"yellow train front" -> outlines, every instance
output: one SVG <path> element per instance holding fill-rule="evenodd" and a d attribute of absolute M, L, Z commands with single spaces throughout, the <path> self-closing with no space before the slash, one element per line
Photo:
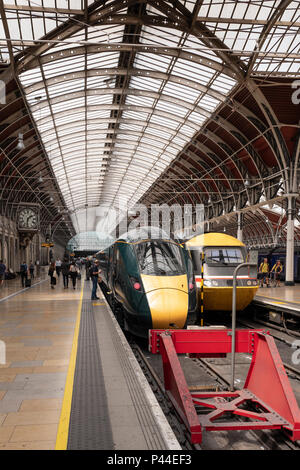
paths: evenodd
<path fill-rule="evenodd" d="M 204 311 L 232 311 L 232 296 L 233 272 L 238 265 L 246 261 L 247 251 L 245 245 L 236 238 L 226 234 L 220 233 L 205 233 L 189 240 L 185 243 L 186 247 L 190 252 L 193 263 L 195 279 L 197 287 L 198 299 L 200 305 L 201 289 L 203 289 L 203 301 Z M 253 268 L 245 267 L 238 272 L 237 279 L 237 302 L 236 307 L 238 311 L 244 310 L 250 303 L 253 299 L 258 288 L 257 275 Z"/>
<path fill-rule="evenodd" d="M 130 231 L 123 235 L 110 246 L 95 255 L 100 261 L 103 280 L 109 293 L 108 300 L 120 323 L 124 329 L 137 336 L 148 337 L 149 329 L 181 329 L 185 327 L 189 316 L 195 312 L 197 306 L 196 301 L 196 288 L 193 275 L 192 263 L 186 250 L 179 244 L 172 240 L 159 237 L 160 231 L 155 239 L 150 237 L 155 231 L 153 227 L 144 227 L 143 229 Z"/>

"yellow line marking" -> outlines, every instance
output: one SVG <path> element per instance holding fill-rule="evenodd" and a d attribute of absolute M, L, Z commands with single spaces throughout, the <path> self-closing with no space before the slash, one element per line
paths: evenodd
<path fill-rule="evenodd" d="M 91 304 L 94 306 L 98 306 L 105 305 L 105 303 L 103 302 L 100 302 L 96 303 Z"/>
<path fill-rule="evenodd" d="M 258 300 L 259 297 L 264 298 L 270 300 L 277 300 L 277 298 L 266 296 L 264 296 L 257 294 L 255 298 L 257 298 L 258 301 L 259 299 Z M 295 303 L 300 304 L 300 302 L 295 300 L 284 300 L 286 299 L 282 300 L 282 303 L 288 304 L 293 303 L 291 304 Z"/>
<path fill-rule="evenodd" d="M 74 379 L 78 344 L 78 339 L 81 316 L 83 293 L 84 281 L 83 279 L 81 290 L 74 333 L 73 340 L 72 348 L 70 358 L 69 365 L 65 387 L 63 402 L 62 407 L 58 429 L 55 450 L 66 450 L 67 448 L 69 428 L 70 416 L 72 399 Z"/>

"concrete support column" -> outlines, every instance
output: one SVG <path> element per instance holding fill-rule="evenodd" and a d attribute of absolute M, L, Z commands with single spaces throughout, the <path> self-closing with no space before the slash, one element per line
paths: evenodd
<path fill-rule="evenodd" d="M 243 242 L 243 214 L 240 212 L 238 212 L 237 215 L 237 220 L 238 224 L 237 231 L 237 239 Z"/>
<path fill-rule="evenodd" d="M 295 202 L 294 196 L 288 195 L 287 197 L 288 201 L 287 220 L 287 231 L 286 254 L 286 262 L 285 273 L 286 271 L 285 285 L 294 285 L 294 222 L 295 212 L 294 208 Z"/>

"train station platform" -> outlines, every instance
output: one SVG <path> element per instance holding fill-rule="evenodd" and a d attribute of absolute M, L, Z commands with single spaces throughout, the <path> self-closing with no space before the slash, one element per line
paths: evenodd
<path fill-rule="evenodd" d="M 64 289 L 61 278 L 53 291 L 50 287 L 49 278 L 37 280 L 33 287 L 23 290 L 16 281 L 5 288 L 11 291 L 1 291 L 0 306 L 0 336 L 2 351 L 0 369 L 0 449 L 58 450 L 62 449 L 131 450 L 179 450 L 180 446 L 164 415 L 106 301 L 98 290 L 99 301 L 90 301 L 91 286 L 89 282 L 84 280 L 74 289 Z"/>
<path fill-rule="evenodd" d="M 295 286 L 286 286 L 282 285 L 279 287 L 259 288 L 253 301 L 254 305 L 259 307 L 268 308 L 280 312 L 289 313 L 295 316 L 300 317 L 300 285 L 296 284 Z"/>

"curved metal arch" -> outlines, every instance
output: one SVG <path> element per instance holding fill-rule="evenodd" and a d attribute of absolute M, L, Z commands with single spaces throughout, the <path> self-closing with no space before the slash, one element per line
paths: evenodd
<path fill-rule="evenodd" d="M 278 132 L 280 132 L 279 122 L 274 112 L 270 107 L 265 97 L 261 91 L 255 83 L 253 79 L 248 79 L 245 83 L 247 87 L 250 91 L 255 100 L 263 114 L 266 120 L 273 135 L 273 137 L 277 145 L 278 150 L 280 154 L 281 160 L 281 167 L 285 173 L 284 181 L 288 181 L 288 175 L 287 168 L 288 164 L 287 164 L 285 155 L 288 155 L 288 150 L 287 152 L 286 146 L 283 148 L 279 138 L 275 130 L 275 126 Z"/>
<path fill-rule="evenodd" d="M 6 165 L 2 170 L 4 173 L 6 169 L 10 169 L 11 167 L 11 162 L 13 162 L 17 167 L 18 165 L 18 169 L 22 169 L 25 165 L 31 164 L 31 168 L 32 169 L 39 165 L 43 166 L 43 161 L 39 160 L 37 165 L 32 165 L 34 161 L 34 160 L 39 159 L 41 155 L 39 151 L 36 154 L 28 156 L 29 158 L 30 159 L 23 160 L 21 155 L 19 154 L 14 155 L 10 160 L 12 161 L 8 161 Z M 11 178 L 11 175 L 7 174 L 6 179 L 6 181 L 2 189 L 6 191 L 6 187 L 9 182 Z M 48 168 L 44 167 L 39 171 L 48 170 L 46 169 Z M 22 159 L 20 163 L 18 163 L 18 159 Z"/>
<path fill-rule="evenodd" d="M 247 152 L 252 161 L 255 166 L 258 175 L 264 192 L 265 190 L 264 180 L 262 174 L 263 170 L 267 168 L 264 163 L 261 159 L 259 155 L 254 148 L 250 142 L 249 144 L 247 137 L 238 129 L 234 125 L 218 116 L 218 118 L 213 121 L 218 124 L 222 124 L 222 128 L 224 129 L 243 146 L 239 151 L 243 149 Z"/>
<path fill-rule="evenodd" d="M 164 183 L 164 186 L 166 187 L 161 188 L 159 184 L 159 189 L 164 189 L 165 191 L 168 187 L 170 191 L 170 192 L 175 191 L 174 186 L 170 186 L 168 181 Z M 176 200 L 181 200 L 184 204 L 185 202 L 184 197 L 183 197 L 180 192 L 176 197 Z M 176 185 L 179 186 L 180 190 L 182 189 L 185 190 L 185 189 L 182 184 L 178 181 L 176 181 Z M 187 195 L 193 205 L 194 202 L 190 194 L 187 193 Z M 162 204 L 166 203 L 163 200 Z"/>
<path fill-rule="evenodd" d="M 247 69 L 247 75 L 249 76 L 253 69 L 253 67 L 259 54 L 259 50 L 262 50 L 262 47 L 266 40 L 269 33 L 279 19 L 283 14 L 285 10 L 293 0 L 281 0 L 280 4 L 276 8 L 268 22 L 264 26 L 256 43 L 255 49 L 249 61 Z"/>
<path fill-rule="evenodd" d="M 24 192 L 24 186 L 28 185 L 29 187 L 28 191 L 35 199 L 38 198 L 41 202 L 42 200 L 43 192 L 38 194 L 34 194 L 33 190 L 36 188 L 33 184 L 29 185 L 26 180 L 28 172 L 35 171 L 34 168 L 44 163 L 39 161 L 35 166 L 32 166 L 23 173 L 20 177 L 13 180 L 14 182 L 12 189 L 13 192 L 16 185 L 18 185 L 19 180 L 23 180 L 23 184 L 22 186 L 13 197 L 12 202 L 15 203 L 16 201 L 21 203 L 26 201 L 23 201 L 22 193 Z M 24 161 L 19 165 L 17 166 L 17 170 L 15 167 L 15 171 L 19 171 L 22 169 L 23 165 L 28 165 L 28 161 Z M 7 207 L 9 203 L 9 198 L 8 198 L 5 209 L 5 213 L 7 213 Z M 37 154 L 36 153 L 36 156 L 32 156 L 33 160 L 37 158 L 41 155 Z M 47 210 L 49 209 L 45 206 L 42 201 L 41 205 Z M 48 169 L 45 166 L 41 171 L 41 172 Z M 33 183 L 37 184 L 37 181 L 33 181 Z M 4 189 L 2 190 L 6 189 L 6 184 Z M 19 197 L 21 192 L 21 198 Z"/>
<path fill-rule="evenodd" d="M 160 142 L 163 144 L 167 144 L 179 151 L 181 150 L 181 147 L 177 144 L 162 137 L 152 134 L 148 132 L 144 132 L 144 134 L 141 132 L 130 130 L 125 129 L 121 129 L 118 133 L 131 136 L 137 136 L 145 138 L 153 141 L 154 142 Z M 90 131 L 99 135 L 103 135 L 107 136 L 108 132 L 108 129 L 102 129 L 97 131 L 98 130 L 89 131 L 85 132 L 85 130 L 79 132 L 77 131 L 72 132 L 66 134 L 66 138 L 67 137 L 71 139 L 75 136 L 80 136 L 82 137 L 86 135 L 89 136 Z M 116 142 L 119 140 L 118 137 L 114 139 L 110 138 L 111 139 L 102 139 L 98 142 Z M 51 146 L 51 153 L 52 151 L 52 145 L 57 139 L 53 139 L 45 142 L 45 146 Z M 64 139 L 65 136 L 59 138 Z M 129 139 L 128 141 L 133 142 Z"/>
<path fill-rule="evenodd" d="M 271 143 L 267 138 L 266 134 L 261 132 L 261 128 L 255 126 L 255 121 L 249 119 L 249 115 L 257 120 L 258 118 L 247 108 L 246 108 L 240 103 L 233 100 L 228 100 L 227 105 L 231 107 L 236 111 L 240 113 L 246 120 L 248 120 L 251 125 L 256 128 L 259 133 L 264 139 L 271 148 L 277 160 L 277 155 L 274 151 L 274 148 Z M 219 101 L 222 102 L 226 99 L 226 95 L 219 94 L 211 90 L 206 93 L 212 96 Z M 197 107 L 194 110 L 205 115 L 206 117 L 210 117 L 211 113 L 207 112 L 205 109 Z M 151 76 L 148 71 L 144 71 L 147 75 L 145 76 Z M 167 79 L 172 81 L 172 75 Z M 130 94 L 130 88 L 126 93 Z M 138 71 L 138 69 L 134 69 L 139 73 L 142 71 Z M 115 72 L 117 69 L 110 69 Z M 166 79 L 167 75 L 166 73 L 164 79 Z M 210 88 L 205 87 L 207 91 Z M 174 102 L 178 99 L 175 98 L 173 102 Z M 160 74 L 162 72 L 155 72 Z M 278 161 L 279 166 L 281 162 Z M 259 164 L 256 162 L 256 166 Z M 263 123 L 261 124 L 265 127 Z M 213 95 L 216 94 L 216 96 Z M 168 101 L 168 99 L 165 100 Z M 258 157 L 259 160 L 259 154 Z"/>
<path fill-rule="evenodd" d="M 141 24 L 152 24 L 156 27 L 159 23 L 163 27 L 169 27 L 181 30 L 183 33 L 188 31 L 203 42 L 208 48 L 215 46 L 221 50 L 214 53 L 240 78 L 244 76 L 245 67 L 242 61 L 232 56 L 228 48 L 203 24 L 198 22 L 194 22 L 191 12 L 182 5 L 177 3 L 175 9 L 180 5 L 179 11 L 184 14 L 179 21 L 178 11 L 174 12 L 176 20 L 169 19 L 172 15 L 170 5 L 166 5 L 161 11 L 165 16 L 159 19 L 158 15 L 152 17 L 132 18 L 127 15 L 122 18 L 119 17 L 115 18 L 114 15 L 124 8 L 136 4 L 135 0 L 127 0 L 126 3 L 118 1 L 111 1 L 108 6 L 104 5 L 97 10 L 100 3 L 96 2 L 89 7 L 85 20 L 90 26 L 97 24 L 115 24 L 136 23 L 137 20 Z M 84 28 L 79 18 L 79 21 L 74 23 L 74 20 L 68 20 L 61 26 L 44 37 L 45 40 L 49 40 L 56 38 L 63 40 L 69 38 Z M 54 45 L 48 42 L 31 48 L 26 52 L 17 56 L 17 71 L 28 68 L 34 57 L 43 55 Z M 160 3 L 155 2 L 155 8 L 160 10 Z"/>
<path fill-rule="evenodd" d="M 160 131 L 172 133 L 174 130 L 164 125 L 160 125 L 155 123 L 129 118 L 122 118 L 118 120 L 118 122 L 121 124 L 137 125 L 141 127 L 146 126 L 150 129 L 154 129 Z M 88 124 L 93 124 L 95 120 L 97 122 L 94 124 L 104 123 L 109 124 L 117 122 L 117 118 L 92 118 L 87 121 Z M 65 130 L 73 127 L 73 124 L 82 123 L 82 121 L 79 120 L 75 121 L 71 121 L 68 123 L 59 125 L 59 130 Z M 177 131 L 176 134 L 181 140 L 187 139 L 187 136 L 183 134 L 179 131 Z M 44 131 L 43 136 L 48 135 L 51 131 L 51 136 L 54 130 L 50 129 L 48 131 Z M 123 129 L 120 129 L 120 132 L 123 132 Z M 149 134 L 155 136 L 156 138 L 156 134 Z M 187 144 L 190 141 L 186 140 Z M 137 133 L 140 131 L 136 131 Z"/>
<path fill-rule="evenodd" d="M 175 105 L 179 105 L 183 108 L 190 111 L 202 113 L 206 117 L 212 114 L 205 109 L 195 105 L 179 97 L 173 97 L 164 93 L 154 92 L 132 88 L 128 88 L 125 90 L 118 88 L 113 88 L 109 89 L 89 89 L 85 91 L 73 92 L 46 100 L 41 101 L 37 104 L 31 106 L 32 111 L 36 112 L 48 107 L 49 105 L 53 105 L 79 99 L 80 98 L 85 98 L 85 96 L 95 96 L 118 95 L 122 94 L 127 96 L 146 97 L 151 98 L 155 100 L 159 99 L 165 103 L 170 103 Z M 214 98 L 220 103 L 224 102 L 226 95 L 221 95 L 222 98 Z M 210 94 L 208 91 L 206 94 Z M 129 103 L 128 106 L 132 106 Z"/>
<path fill-rule="evenodd" d="M 233 196 L 234 198 L 234 192 L 230 181 L 232 176 L 229 171 L 226 167 L 219 167 L 219 163 L 222 162 L 221 158 L 220 158 L 210 149 L 200 142 L 196 142 L 198 143 L 192 145 L 197 148 L 200 152 L 204 153 L 211 161 L 218 165 L 217 167 L 224 176 L 224 181 L 226 181 L 228 185 Z M 195 155 L 196 158 L 191 157 L 193 158 L 191 159 L 195 161 L 197 160 L 195 159 L 200 157 L 192 150 L 188 149 L 185 153 Z M 224 185 L 227 190 L 228 188 Z"/>
<path fill-rule="evenodd" d="M 83 142 L 81 146 L 76 145 L 79 141 L 75 141 L 70 144 L 63 143 L 61 140 L 61 144 L 63 148 L 63 156 L 65 163 L 69 160 L 68 156 L 74 157 L 74 153 L 71 151 L 75 149 L 85 151 Z M 122 144 L 126 145 L 127 144 L 134 145 L 134 142 L 128 139 L 122 139 L 118 138 L 114 139 L 108 138 L 106 139 L 89 139 L 89 144 L 95 142 L 99 144 L 101 143 L 106 144 L 104 143 Z M 143 142 L 138 146 L 150 150 L 155 148 L 162 150 L 154 144 L 152 146 Z M 170 157 L 174 158 L 174 155 L 170 152 L 164 149 L 163 153 L 170 156 Z M 54 157 L 54 152 L 56 152 L 59 147 L 55 147 L 57 148 L 51 150 L 52 157 Z M 99 157 L 99 162 L 102 160 L 100 155 Z M 97 152 L 94 153 L 97 155 Z M 104 158 L 106 158 L 105 156 L 104 154 Z M 105 148 L 102 149 L 105 150 Z"/>
<path fill-rule="evenodd" d="M 155 110 L 151 107 L 131 105 L 108 105 L 89 105 L 87 108 L 87 112 L 106 110 L 111 111 L 111 110 L 130 111 L 144 113 L 151 113 L 153 115 L 172 120 L 180 125 L 186 125 L 192 128 L 196 132 L 198 128 L 197 124 L 191 121 L 180 118 L 175 114 L 170 112 Z M 55 114 L 55 118 L 58 119 L 63 117 L 67 114 L 70 115 L 66 111 L 62 111 Z M 41 125 L 48 123 L 49 117 L 48 116 L 36 121 Z M 74 113 L 75 115 L 81 113 L 85 112 L 85 107 L 78 107 Z M 172 130 L 175 132 L 176 128 Z"/>
<path fill-rule="evenodd" d="M 240 176 L 243 186 L 246 190 L 247 198 L 249 199 L 248 189 L 245 183 L 248 173 L 247 167 L 244 165 L 243 161 L 240 161 L 235 155 L 239 152 L 234 150 L 217 135 L 212 132 L 206 128 L 199 132 L 204 135 L 208 140 L 212 141 L 215 145 L 219 147 L 221 151 L 227 155 L 230 162 L 235 168 L 235 169 Z M 196 145 L 193 143 L 198 141 L 197 140 L 192 142 L 192 145 Z M 223 162 L 225 163 L 227 159 Z"/>
<path fill-rule="evenodd" d="M 177 162 L 174 163 L 178 163 L 185 168 L 182 169 L 180 166 L 180 169 L 184 171 L 193 169 L 194 168 L 193 166 L 190 162 L 184 161 Z M 213 189 L 215 189 L 210 181 L 214 179 L 212 178 L 208 180 L 207 179 L 204 184 L 204 181 L 205 180 L 201 180 L 201 184 L 207 189 L 206 184 L 205 183 L 207 183 Z M 220 199 L 219 199 L 222 203 L 223 206 L 223 201 L 220 189 L 218 183 L 215 182 L 213 183 L 217 189 L 218 194 Z M 172 201 L 173 198 L 171 197 L 168 201 L 169 204 L 171 200 Z M 200 163 L 198 163 L 200 167 L 204 166 Z M 212 193 L 210 192 L 212 191 L 208 190 L 208 195 Z M 196 184 L 200 184 L 199 180 Z M 223 208 L 224 210 L 224 205 Z"/>
<path fill-rule="evenodd" d="M 185 185 L 179 180 L 175 180 L 175 181 L 170 179 L 163 183 L 164 187 L 166 185 L 170 188 L 170 192 L 175 191 L 176 191 L 176 187 L 177 185 L 180 189 L 183 195 L 185 195 L 189 198 L 191 203 L 194 204 L 194 201 L 192 195 L 187 191 Z M 178 193 L 176 196 L 176 200 L 183 200 L 184 204 L 185 202 L 184 197 L 183 197 L 180 192 L 178 196 Z M 178 174 L 178 177 L 180 173 L 177 169 L 173 168 L 173 172 Z M 175 186 L 174 184 L 175 182 Z"/>
<path fill-rule="evenodd" d="M 57 52 L 53 51 L 49 54 L 45 54 L 40 57 L 40 62 L 43 65 L 74 57 L 81 56 L 86 54 L 90 56 L 104 52 L 130 52 L 161 55 L 168 56 L 180 59 L 187 60 L 196 64 L 200 64 L 213 69 L 217 72 L 223 73 L 228 76 L 234 79 L 236 76 L 230 67 L 228 67 L 212 59 L 193 53 L 166 46 L 155 46 L 139 44 L 117 44 L 111 43 L 109 44 L 101 44 L 97 45 L 89 44 L 85 46 L 75 46 L 72 48 L 64 49 Z M 33 58 L 30 67 L 26 67 L 26 71 L 36 68 L 39 64 L 37 59 Z"/>
<path fill-rule="evenodd" d="M 266 124 L 260 120 L 258 116 L 257 116 L 250 110 L 241 103 L 233 99 L 226 101 L 226 104 L 239 114 L 245 119 L 255 128 L 258 133 L 258 137 L 262 137 L 267 144 L 270 148 L 276 160 L 279 167 L 283 174 L 283 170 L 282 161 L 278 157 L 275 146 L 273 144 L 268 138 L 268 131 L 272 131 L 270 127 L 268 128 Z M 261 130 L 264 129 L 264 131 Z M 284 174 L 281 175 L 284 176 Z"/>
<path fill-rule="evenodd" d="M 45 88 L 45 85 L 48 89 L 52 86 L 67 82 L 65 81 L 84 80 L 86 76 L 88 78 L 92 78 L 105 76 L 113 76 L 113 77 L 122 75 L 124 76 L 150 78 L 160 80 L 166 80 L 172 83 L 175 83 L 179 85 L 183 85 L 196 90 L 202 93 L 211 95 L 215 99 L 219 101 L 225 101 L 227 95 L 225 95 L 200 84 L 194 80 L 184 78 L 179 75 L 171 74 L 166 73 L 149 69 L 144 69 L 132 68 L 128 70 L 127 68 L 113 68 L 105 67 L 102 69 L 89 69 L 86 71 L 80 71 L 64 73 L 55 77 L 39 81 L 24 88 L 25 91 L 28 95 Z"/>
<path fill-rule="evenodd" d="M 227 179 L 231 176 L 228 172 L 225 173 L 221 168 L 220 170 L 224 175 L 226 177 L 226 181 L 228 182 L 231 192 L 232 193 L 228 193 L 228 197 L 232 197 L 235 205 L 237 204 L 236 198 L 235 197 L 235 193 L 232 188 L 230 181 L 230 180 Z M 223 210 L 225 210 L 225 206 L 224 201 L 229 198 L 224 198 L 217 182 L 215 180 L 214 182 L 215 186 L 217 187 L 220 199 L 221 203 L 222 201 Z M 196 161 L 194 157 L 192 156 L 191 155 L 192 160 L 201 167 L 202 166 L 203 167 L 202 163 L 203 159 L 200 160 L 202 161 Z M 196 156 L 196 158 L 199 158 L 195 153 L 190 150 L 183 152 L 188 155 L 190 154 Z M 181 161 L 180 160 L 180 164 L 185 166 L 191 162 Z M 213 157 L 207 154 L 206 154 L 209 159 L 215 162 L 216 162 L 216 160 L 212 158 Z M 205 175 L 207 175 L 207 170 L 205 167 L 203 168 Z M 201 183 L 203 183 L 203 179 L 204 177 L 203 175 L 200 179 Z M 194 183 L 190 183 L 188 187 L 190 187 L 194 185 Z M 225 184 L 224 186 L 227 192 L 228 189 Z M 196 168 L 193 165 L 189 168 Z M 214 167 L 211 169 L 213 170 L 216 168 Z M 199 150 L 203 152 L 203 150 L 199 149 Z M 213 180 L 213 177 L 211 177 L 211 180 Z"/>

